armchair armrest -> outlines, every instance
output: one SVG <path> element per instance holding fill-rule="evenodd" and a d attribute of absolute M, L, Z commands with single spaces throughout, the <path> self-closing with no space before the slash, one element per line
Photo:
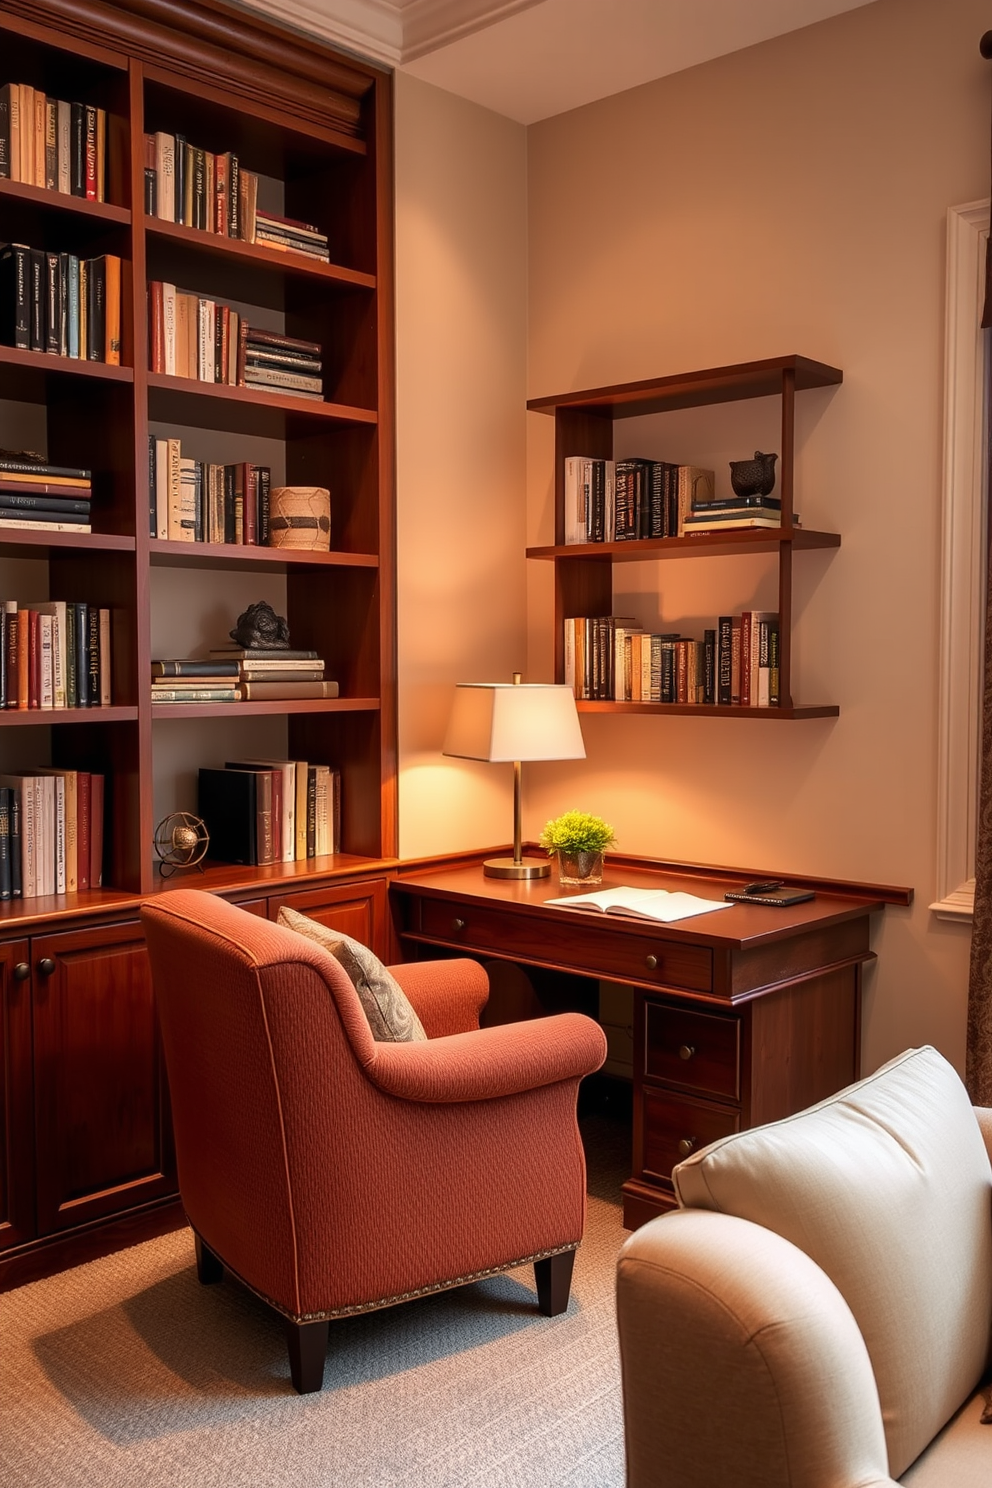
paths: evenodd
<path fill-rule="evenodd" d="M 565 1013 L 550 1017 L 497 1026 L 416 1043 L 376 1043 L 372 1060 L 365 1067 L 370 1078 L 382 1091 L 405 1100 L 440 1104 L 490 1100 L 584 1076 L 599 1068 L 606 1056 L 606 1039 L 599 1025 L 580 1013 Z"/>
<path fill-rule="evenodd" d="M 488 978 L 483 968 L 471 959 L 459 959 L 404 963 L 388 968 L 399 984 L 417 1013 L 429 1039 L 476 1030 L 479 1025 L 479 1016 L 489 996 Z"/>
<path fill-rule="evenodd" d="M 626 1241 L 619 1257 L 617 1295 L 629 1488 L 861 1488 L 893 1488 L 876 1384 L 863 1338 L 842 1295 L 817 1265 L 793 1244 L 749 1221 L 705 1211 L 685 1210 L 649 1222 Z"/>
<path fill-rule="evenodd" d="M 980 1129 L 990 1160 L 992 1160 L 992 1108 L 982 1107 L 974 1107 L 974 1113 Z"/>

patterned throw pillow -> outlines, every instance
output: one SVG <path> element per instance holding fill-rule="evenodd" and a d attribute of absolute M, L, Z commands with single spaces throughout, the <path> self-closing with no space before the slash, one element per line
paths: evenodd
<path fill-rule="evenodd" d="M 397 981 L 368 947 L 343 933 L 321 924 L 283 905 L 277 914 L 279 924 L 319 944 L 337 959 L 356 988 L 375 1041 L 391 1042 L 426 1041 L 427 1036 L 414 1009 Z"/>

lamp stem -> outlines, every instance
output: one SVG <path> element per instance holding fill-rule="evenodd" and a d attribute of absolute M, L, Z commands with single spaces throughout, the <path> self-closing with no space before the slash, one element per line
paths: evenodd
<path fill-rule="evenodd" d="M 514 813 L 513 860 L 514 866 L 522 866 L 522 805 L 521 798 L 522 766 L 520 761 L 513 761 L 514 781 L 514 802 L 513 807 Z"/>

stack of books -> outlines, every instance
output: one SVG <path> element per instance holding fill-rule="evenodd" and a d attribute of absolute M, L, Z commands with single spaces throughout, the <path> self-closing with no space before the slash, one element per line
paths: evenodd
<path fill-rule="evenodd" d="M 228 762 L 223 768 L 200 768 L 198 809 L 210 836 L 210 859 L 232 863 L 261 864 L 300 861 L 339 852 L 341 836 L 341 781 L 338 769 L 300 761 L 278 760 L 248 760 Z"/>
<path fill-rule="evenodd" d="M 327 236 L 319 231 L 314 225 L 275 215 L 258 208 L 256 212 L 254 242 L 282 251 L 299 253 L 329 263 L 329 249 Z"/>
<path fill-rule="evenodd" d="M 0 88 L 0 177 L 95 201 L 105 201 L 106 131 L 106 111 L 101 108 L 47 97 L 44 92 L 25 84 L 9 83 Z"/>
<path fill-rule="evenodd" d="M 91 529 L 92 476 L 90 470 L 52 465 L 19 452 L 0 452 L 0 529 L 44 530 L 89 533 Z"/>
<path fill-rule="evenodd" d="M 240 700 L 239 669 L 237 661 L 222 661 L 187 659 L 153 660 L 151 667 L 153 704 L 236 702 Z"/>
<path fill-rule="evenodd" d="M 321 349 L 320 344 L 246 326 L 243 330 L 244 352 L 243 385 L 279 393 L 319 400 L 323 398 Z"/>
<path fill-rule="evenodd" d="M 38 250 L 19 243 L 7 243 L 0 252 L 0 342 L 17 348 L 119 366 L 121 358 L 121 259 L 110 254 L 86 260 L 74 254 Z"/>
<path fill-rule="evenodd" d="M 209 655 L 214 660 L 237 665 L 241 697 L 247 701 L 280 701 L 336 698 L 339 694 L 338 682 L 324 679 L 325 663 L 314 650 L 270 649 L 229 647 L 212 650 Z"/>
<path fill-rule="evenodd" d="M 101 887 L 104 833 L 104 775 L 47 767 L 26 773 L 0 775 L 0 900 L 69 893 Z"/>
<path fill-rule="evenodd" d="M 50 709 L 104 707 L 111 705 L 111 610 L 79 602 L 53 601 L 19 607 L 16 600 L 0 601 L 0 696 L 6 709 Z"/>
<path fill-rule="evenodd" d="M 686 535 L 697 535 L 722 531 L 773 528 L 781 527 L 781 501 L 768 496 L 734 496 L 694 502 L 691 513 L 685 520 L 684 529 Z M 799 516 L 794 514 L 792 519 L 795 526 L 801 525 Z"/>
<path fill-rule="evenodd" d="M 569 456 L 564 461 L 564 542 L 569 545 L 682 536 L 694 505 L 712 500 L 716 477 L 712 470 L 640 457 L 616 460 Z"/>
<path fill-rule="evenodd" d="M 180 439 L 149 437 L 149 530 L 152 537 L 164 540 L 266 546 L 269 542 L 271 468 L 247 462 L 223 465 L 191 459 L 183 455 Z"/>

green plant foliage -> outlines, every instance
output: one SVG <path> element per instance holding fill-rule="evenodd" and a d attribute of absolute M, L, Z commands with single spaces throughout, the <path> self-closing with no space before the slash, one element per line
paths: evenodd
<path fill-rule="evenodd" d="M 564 813 L 555 819 L 548 821 L 542 831 L 539 841 L 549 854 L 561 853 L 572 855 L 584 852 L 603 852 L 616 841 L 613 828 L 600 817 L 587 813 L 574 810 Z"/>

